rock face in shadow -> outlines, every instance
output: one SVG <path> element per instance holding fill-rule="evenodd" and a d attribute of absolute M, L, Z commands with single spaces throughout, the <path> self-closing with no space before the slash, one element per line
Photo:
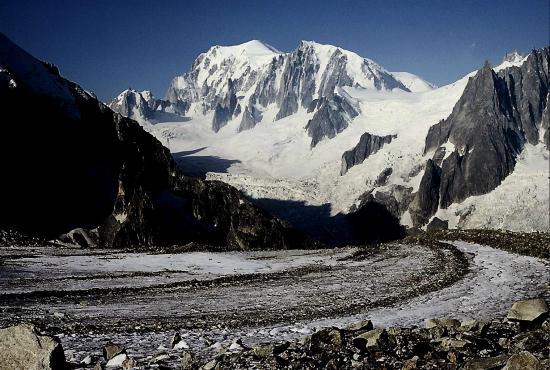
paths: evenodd
<path fill-rule="evenodd" d="M 437 210 L 439 205 L 439 190 L 441 182 L 441 170 L 431 159 L 427 161 L 425 170 L 420 183 L 419 188 L 409 208 L 410 215 L 414 225 L 424 225 Z"/>
<path fill-rule="evenodd" d="M 86 243 L 106 247 L 150 247 L 199 242 L 226 249 L 285 248 L 303 248 L 309 246 L 309 240 L 283 222 L 251 204 L 240 192 L 228 185 L 183 176 L 166 148 L 134 121 L 117 114 L 75 84 L 61 77 L 57 70 L 35 59 L 0 34 L 0 110 L 2 117 L 3 133 L 0 139 L 0 163 L 6 180 L 0 183 L 0 226 L 18 229 L 52 238 L 76 228 L 82 229 L 73 236 Z"/>
<path fill-rule="evenodd" d="M 472 196 L 485 194 L 496 188 L 514 169 L 517 157 L 523 149 L 526 143 L 537 144 L 542 136 L 548 147 L 548 115 L 550 47 L 533 51 L 522 65 L 507 68 L 495 73 L 487 63 L 469 82 L 449 117 L 430 128 L 425 141 L 425 153 L 436 150 L 435 158 L 441 169 L 440 181 L 431 182 L 432 189 L 421 187 L 414 203 L 415 208 L 410 212 L 418 215 L 413 218 L 416 226 L 425 224 L 427 216 L 433 215 L 437 209 L 434 203 L 438 194 L 439 207 L 443 208 Z M 441 146 L 448 142 L 454 145 L 455 150 L 447 155 L 441 150 Z M 425 177 L 433 178 L 435 162 L 426 167 Z"/>
<path fill-rule="evenodd" d="M 381 136 L 373 135 L 367 132 L 362 135 L 357 145 L 353 148 L 345 152 L 342 156 L 342 162 L 340 175 L 346 174 L 349 169 L 354 166 L 363 163 L 368 157 L 381 149 L 385 144 L 389 144 L 397 135 L 391 135 Z"/>
<path fill-rule="evenodd" d="M 316 111 L 312 118 L 307 122 L 306 128 L 308 135 L 312 138 L 311 147 L 315 147 L 323 138 L 332 138 L 349 126 L 349 122 L 358 115 L 357 111 L 345 98 L 335 95 L 331 98 L 324 98 L 317 99 L 311 102 L 308 112 Z"/>

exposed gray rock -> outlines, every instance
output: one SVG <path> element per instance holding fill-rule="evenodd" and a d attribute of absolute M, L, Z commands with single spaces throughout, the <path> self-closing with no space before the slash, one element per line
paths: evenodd
<path fill-rule="evenodd" d="M 0 330 L 0 369 L 56 370 L 61 370 L 65 369 L 65 358 L 61 343 L 58 338 L 40 334 L 34 326 L 29 324 L 23 324 L 1 329 Z"/>
<path fill-rule="evenodd" d="M 342 162 L 340 174 L 343 175 L 352 167 L 364 162 L 368 157 L 381 149 L 385 144 L 389 144 L 397 135 L 376 136 L 368 133 L 364 133 L 355 147 L 345 152 L 342 156 Z"/>
<path fill-rule="evenodd" d="M 497 356 L 485 358 L 479 358 L 471 360 L 465 363 L 464 370 L 489 370 L 496 369 L 500 368 L 505 365 L 508 360 L 510 356 L 505 354 L 502 354 Z"/>
<path fill-rule="evenodd" d="M 437 148 L 434 153 L 432 157 L 433 162 L 439 166 L 441 166 L 442 163 L 446 153 L 446 148 L 442 146 L 438 148 Z"/>
<path fill-rule="evenodd" d="M 341 330 L 337 328 L 326 328 L 328 329 L 323 329 L 313 334 L 309 338 L 309 349 L 313 352 L 335 352 L 340 351 L 344 343 L 344 338 Z"/>
<path fill-rule="evenodd" d="M 373 328 L 373 324 L 371 320 L 364 320 L 353 324 L 348 327 L 347 330 L 354 331 L 372 330 Z"/>
<path fill-rule="evenodd" d="M 331 98 L 322 98 L 312 102 L 311 105 L 315 105 L 317 110 L 312 118 L 307 123 L 306 128 L 308 135 L 312 138 L 311 147 L 315 147 L 323 138 L 332 138 L 345 129 L 351 120 L 359 114 L 354 107 L 344 98 L 335 95 Z"/>
<path fill-rule="evenodd" d="M 392 185 L 382 190 L 361 195 L 361 199 L 360 208 L 368 202 L 375 202 L 383 206 L 391 215 L 397 219 L 405 212 L 413 198 L 412 193 L 412 188 L 401 185 Z"/>
<path fill-rule="evenodd" d="M 389 178 L 393 172 L 393 170 L 391 167 L 387 167 L 389 168 L 386 168 L 380 173 L 375 181 L 374 186 L 378 186 L 377 187 L 381 186 L 385 186 L 387 183 Z"/>
<path fill-rule="evenodd" d="M 515 302 L 512 307 L 508 313 L 507 317 L 509 320 L 522 321 L 532 322 L 542 318 L 546 317 L 550 311 L 547 303 L 542 299 L 533 299 L 529 300 L 526 300 Z"/>
<path fill-rule="evenodd" d="M 239 132 L 250 129 L 256 126 L 256 124 L 262 120 L 262 115 L 261 111 L 251 104 L 252 105 L 247 105 L 244 111 L 240 125 L 238 129 Z"/>
<path fill-rule="evenodd" d="M 434 217 L 427 226 L 426 230 L 429 232 L 431 231 L 440 230 L 444 230 L 448 229 L 448 220 L 442 220 L 437 217 Z"/>
<path fill-rule="evenodd" d="M 460 327 L 461 325 L 460 321 L 455 319 L 428 319 L 427 321 L 426 319 L 425 327 L 428 329 L 435 327 L 456 328 Z"/>
<path fill-rule="evenodd" d="M 502 370 L 541 370 L 540 362 L 534 355 L 527 351 L 522 352 L 518 353 L 511 356 Z"/>
<path fill-rule="evenodd" d="M 431 127 L 426 138 L 425 153 L 438 148 L 448 141 L 457 148 L 441 162 L 441 181 L 438 189 L 441 208 L 447 208 L 450 204 L 462 201 L 470 196 L 485 194 L 493 190 L 513 171 L 518 154 L 522 151 L 525 143 L 537 144 L 541 133 L 548 125 L 549 73 L 550 47 L 533 51 L 520 67 L 510 67 L 495 73 L 487 63 L 475 76 L 470 79 L 462 95 L 448 118 Z M 434 155 L 434 163 L 438 163 L 442 157 L 442 151 L 438 149 Z M 422 218 L 416 221 L 424 224 L 428 219 Z"/>
<path fill-rule="evenodd" d="M 228 121 L 232 119 L 235 114 L 236 116 L 237 101 L 236 90 L 233 82 L 230 78 L 228 81 L 227 92 L 223 100 L 222 100 L 216 104 L 215 109 L 214 115 L 212 123 L 212 129 L 217 132 L 228 123 Z"/>
<path fill-rule="evenodd" d="M 123 346 L 116 344 L 110 343 L 106 345 L 105 345 L 103 349 L 103 356 L 106 361 L 108 361 L 120 354 L 126 352 L 125 348 Z"/>
<path fill-rule="evenodd" d="M 353 345 L 360 350 L 366 350 L 367 348 L 374 347 L 379 345 L 381 341 L 385 340 L 387 337 L 387 330 L 380 328 L 370 330 L 360 335 L 353 338 Z"/>
<path fill-rule="evenodd" d="M 108 106 L 114 111 L 126 117 L 137 120 L 138 122 L 145 123 L 143 122 L 155 123 L 160 120 L 181 119 L 188 110 L 190 105 L 187 101 L 183 101 L 176 99 L 172 102 L 155 98 L 150 91 L 145 91 L 139 92 L 132 89 L 127 89 L 109 103 Z"/>
<path fill-rule="evenodd" d="M 441 182 L 441 170 L 431 159 L 426 162 L 425 171 L 421 180 L 418 191 L 416 193 L 412 202 L 411 202 L 409 210 L 414 226 L 424 225 L 435 212 L 437 211 L 439 203 L 439 189 Z"/>

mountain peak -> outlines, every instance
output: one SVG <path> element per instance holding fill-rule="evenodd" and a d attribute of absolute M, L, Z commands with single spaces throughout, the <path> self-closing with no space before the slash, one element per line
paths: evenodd
<path fill-rule="evenodd" d="M 502 63 L 508 62 L 513 63 L 517 63 L 522 61 L 525 57 L 525 56 L 520 53 L 516 50 L 513 51 L 508 53 L 503 57 Z"/>
<path fill-rule="evenodd" d="M 224 45 L 217 45 L 210 48 L 209 53 L 226 55 L 243 56 L 254 56 L 273 55 L 282 53 L 270 45 L 259 40 L 254 39 L 240 44 L 223 46 Z"/>

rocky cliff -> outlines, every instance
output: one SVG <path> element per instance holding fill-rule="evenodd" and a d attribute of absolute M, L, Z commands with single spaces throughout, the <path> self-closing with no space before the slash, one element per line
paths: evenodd
<path fill-rule="evenodd" d="M 226 249 L 281 248 L 303 248 L 310 245 L 307 239 L 284 223 L 252 205 L 240 192 L 226 184 L 185 177 L 179 171 L 168 150 L 134 121 L 115 113 L 77 85 L 63 78 L 55 67 L 37 60 L 0 34 L 0 105 L 3 133 L 0 139 L 0 160 L 4 179 L 0 186 L 0 227 L 11 227 L 51 237 L 73 230 L 66 238 L 90 246 L 137 248 L 200 242 Z"/>
<path fill-rule="evenodd" d="M 526 143 L 536 145 L 542 139 L 549 146 L 548 136 L 549 116 L 548 112 L 550 47 L 533 51 L 520 66 L 512 66 L 495 72 L 488 63 L 470 79 L 461 97 L 454 107 L 450 116 L 430 128 L 425 141 L 425 154 L 434 151 L 435 162 L 429 161 L 421 184 L 411 210 L 416 225 L 423 225 L 427 220 L 439 207 L 446 208 L 453 203 L 460 202 L 469 197 L 488 193 L 497 187 L 514 169 L 517 157 L 522 151 Z M 440 173 L 440 181 L 433 181 L 436 173 Z"/>

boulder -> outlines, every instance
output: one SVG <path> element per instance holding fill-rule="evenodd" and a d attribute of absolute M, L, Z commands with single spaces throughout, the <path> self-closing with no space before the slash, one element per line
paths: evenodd
<path fill-rule="evenodd" d="M 494 357 L 482 358 L 473 359 L 467 362 L 464 366 L 464 370 L 489 370 L 497 368 L 504 366 L 509 358 L 509 355 L 503 354 Z"/>
<path fill-rule="evenodd" d="M 355 347 L 361 350 L 364 350 L 368 348 L 378 346 L 381 340 L 387 337 L 387 333 L 385 329 L 377 328 L 379 329 L 374 329 L 367 332 L 356 337 L 352 341 Z"/>
<path fill-rule="evenodd" d="M 549 309 L 548 304 L 542 299 L 532 299 L 530 300 L 526 300 L 515 302 L 512 307 L 508 313 L 507 318 L 511 320 L 528 322 L 532 322 L 540 318 L 542 318 L 548 315 Z"/>
<path fill-rule="evenodd" d="M 103 356 L 106 361 L 110 361 L 113 358 L 118 355 L 126 352 L 125 348 L 122 346 L 117 344 L 109 343 L 103 347 Z"/>
<path fill-rule="evenodd" d="M 446 220 L 442 220 L 437 217 L 434 217 L 427 226 L 426 230 L 429 232 L 439 230 L 447 230 L 448 228 L 448 221 Z"/>
<path fill-rule="evenodd" d="M 138 365 L 137 361 L 133 358 L 127 357 L 122 363 L 122 368 L 125 370 L 130 370 L 138 366 Z"/>
<path fill-rule="evenodd" d="M 193 354 L 187 351 L 184 351 L 181 356 L 181 369 L 184 370 L 189 370 L 193 369 L 194 365 L 194 359 Z"/>
<path fill-rule="evenodd" d="M 340 329 L 334 327 L 321 330 L 311 335 L 309 342 L 309 347 L 312 352 L 324 352 L 331 351 L 336 352 L 340 350 L 343 346 L 344 338 Z"/>
<path fill-rule="evenodd" d="M 460 321 L 455 319 L 428 319 L 425 324 L 425 327 L 428 329 L 435 327 L 456 328 L 460 327 L 461 325 Z"/>
<path fill-rule="evenodd" d="M 371 320 L 363 320 L 350 325 L 347 329 L 347 330 L 352 331 L 362 331 L 371 330 L 373 329 L 373 325 Z"/>
<path fill-rule="evenodd" d="M 508 360 L 503 370 L 537 370 L 541 369 L 539 360 L 535 356 L 529 352 L 524 351 L 519 353 L 512 355 Z"/>
<path fill-rule="evenodd" d="M 116 355 L 109 360 L 108 361 L 106 365 L 107 368 L 118 368 L 123 366 L 123 365 L 129 358 L 125 352 L 123 352 Z"/>
<path fill-rule="evenodd" d="M 175 345 L 179 343 L 182 339 L 179 333 L 180 332 L 176 332 L 173 336 L 171 340 L 171 348 L 174 349 Z"/>
<path fill-rule="evenodd" d="M 22 324 L 2 329 L 0 329 L 0 369 L 17 369 L 40 370 L 49 370 L 64 369 L 65 365 L 65 358 L 61 343 L 58 338 L 52 336 L 42 335 L 33 325 L 27 324 Z"/>

